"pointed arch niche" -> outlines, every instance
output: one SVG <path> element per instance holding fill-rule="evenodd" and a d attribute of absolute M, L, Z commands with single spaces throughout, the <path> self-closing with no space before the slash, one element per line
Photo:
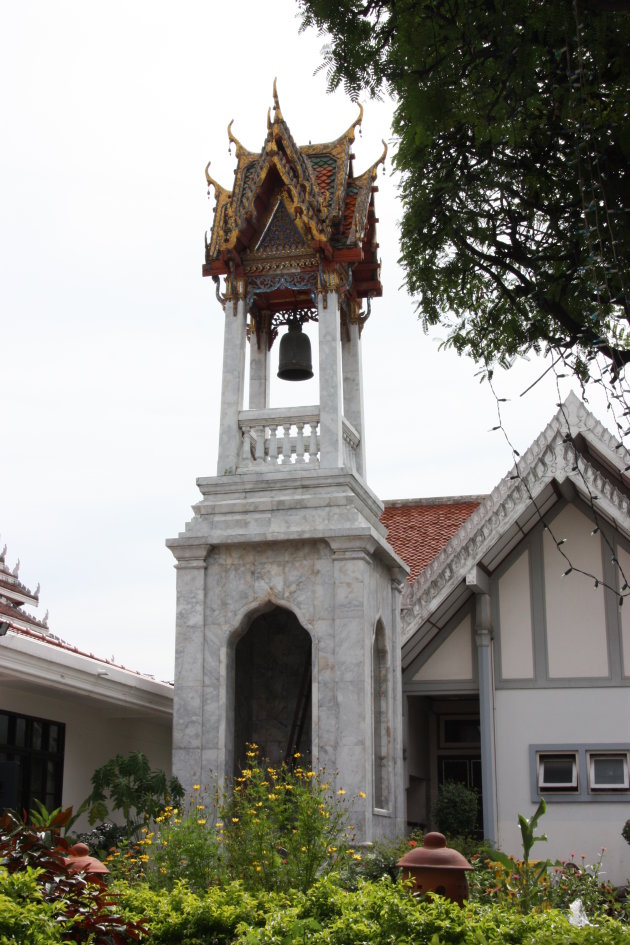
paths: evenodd
<path fill-rule="evenodd" d="M 380 619 L 375 628 L 372 650 L 372 696 L 373 718 L 373 805 L 375 809 L 388 810 L 390 806 L 389 763 L 390 744 L 389 689 L 389 657 L 385 629 Z"/>
<path fill-rule="evenodd" d="M 234 768 L 235 772 L 246 766 L 246 745 L 256 743 L 262 755 L 274 764 L 289 761 L 298 750 L 305 760 L 310 759 L 312 751 L 311 664 L 311 638 L 309 632 L 303 628 L 295 614 L 284 608 L 277 606 L 255 617 L 235 645 L 234 654 Z"/>

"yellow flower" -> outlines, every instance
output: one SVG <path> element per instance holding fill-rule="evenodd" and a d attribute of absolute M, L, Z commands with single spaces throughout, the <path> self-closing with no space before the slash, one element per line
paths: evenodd
<path fill-rule="evenodd" d="M 256 870 L 257 872 L 261 872 L 262 868 L 261 866 L 256 866 Z"/>
<path fill-rule="evenodd" d="M 366 793 L 362 791 L 360 791 L 359 794 L 360 797 L 364 799 L 366 798 Z"/>
<path fill-rule="evenodd" d="M 346 791 L 342 788 L 340 788 L 337 792 L 338 795 L 345 795 Z"/>
<path fill-rule="evenodd" d="M 200 804 L 199 803 L 196 807 L 197 810 L 204 810 L 205 806 L 206 805 Z"/>
<path fill-rule="evenodd" d="M 139 860 L 143 862 L 148 862 L 149 858 L 149 856 L 145 854 L 143 854 L 139 856 Z"/>
<path fill-rule="evenodd" d="M 198 825 L 205 825 L 207 822 L 208 821 L 204 818 L 197 820 Z"/>
<path fill-rule="evenodd" d="M 198 784 L 194 784 L 193 786 L 193 790 L 195 791 L 199 791 L 200 789 L 200 785 Z"/>
<path fill-rule="evenodd" d="M 313 771 L 308 771 L 305 775 L 309 778 L 313 778 L 315 776 L 315 772 Z"/>
<path fill-rule="evenodd" d="M 302 756 L 299 752 L 295 752 L 293 757 L 297 759 L 302 757 Z"/>
<path fill-rule="evenodd" d="M 235 824 L 239 822 L 239 818 L 237 817 L 232 817 L 232 823 L 236 823 Z"/>
<path fill-rule="evenodd" d="M 215 825 L 216 828 L 221 828 L 224 826 L 223 822 L 216 822 Z"/>
<path fill-rule="evenodd" d="M 361 856 L 358 854 L 354 854 L 353 857 L 353 859 L 359 861 L 361 860 Z"/>

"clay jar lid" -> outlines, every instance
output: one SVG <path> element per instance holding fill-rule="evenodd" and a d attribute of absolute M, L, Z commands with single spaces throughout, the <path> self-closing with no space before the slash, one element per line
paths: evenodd
<path fill-rule="evenodd" d="M 91 874 L 108 873 L 109 871 L 105 865 L 95 857 L 89 856 L 89 849 L 87 845 L 83 843 L 78 843 L 68 849 L 69 856 L 64 857 L 64 861 L 69 868 L 70 872 L 83 872 L 87 874 Z"/>
<path fill-rule="evenodd" d="M 416 847 L 403 855 L 396 866 L 407 868 L 419 868 L 449 870 L 469 870 L 473 869 L 464 856 L 457 851 L 447 847 L 444 835 L 438 832 L 429 832 L 424 837 L 424 845 Z"/>

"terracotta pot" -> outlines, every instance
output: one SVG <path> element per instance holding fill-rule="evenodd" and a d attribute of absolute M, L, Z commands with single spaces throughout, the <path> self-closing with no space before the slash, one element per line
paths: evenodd
<path fill-rule="evenodd" d="M 461 905 L 468 898 L 469 892 L 465 871 L 473 868 L 460 853 L 447 847 L 445 836 L 437 832 L 425 834 L 423 846 L 416 847 L 405 854 L 396 864 L 403 870 L 403 879 L 414 881 L 414 893 L 434 892 Z"/>

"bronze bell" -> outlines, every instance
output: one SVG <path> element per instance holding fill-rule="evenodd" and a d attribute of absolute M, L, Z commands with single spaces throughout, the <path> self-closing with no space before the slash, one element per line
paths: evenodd
<path fill-rule="evenodd" d="M 309 379 L 313 377 L 311 348 L 309 337 L 302 330 L 302 326 L 298 319 L 291 319 L 288 323 L 288 331 L 282 337 L 280 342 L 278 378 L 291 381 L 300 381 Z"/>

